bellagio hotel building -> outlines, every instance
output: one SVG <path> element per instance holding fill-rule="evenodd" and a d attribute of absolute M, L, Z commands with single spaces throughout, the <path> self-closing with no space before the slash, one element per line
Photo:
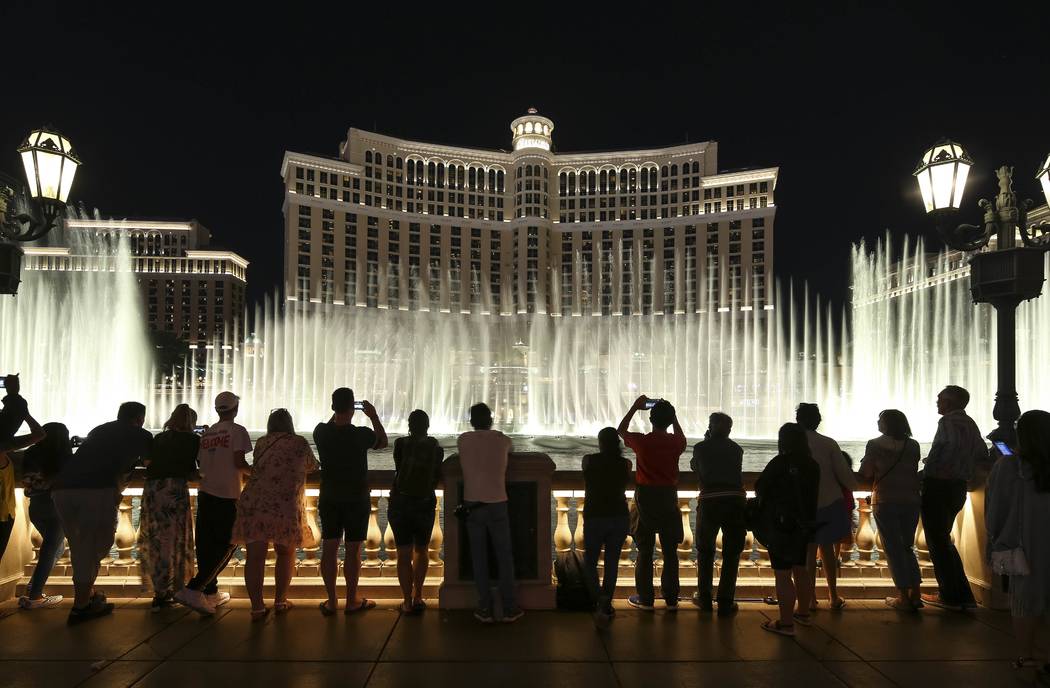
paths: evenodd
<path fill-rule="evenodd" d="M 554 316 L 617 316 L 770 309 L 777 167 L 718 172 L 716 141 L 653 149 L 587 153 L 554 153 L 552 121 L 532 110 L 510 123 L 512 151 L 463 148 L 405 140 L 351 128 L 335 159 L 288 151 L 281 166 L 285 185 L 285 287 L 288 300 L 374 308 L 510 315 L 544 313 Z"/>

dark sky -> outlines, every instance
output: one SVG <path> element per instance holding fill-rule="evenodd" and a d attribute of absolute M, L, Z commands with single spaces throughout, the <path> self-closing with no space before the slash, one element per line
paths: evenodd
<path fill-rule="evenodd" d="M 977 163 L 966 200 L 976 220 L 976 198 L 995 194 L 993 167 L 1008 162 L 1017 166 L 1019 192 L 1041 196 L 1032 174 L 1050 149 L 1047 13 L 1036 5 L 984 4 L 981 15 L 960 14 L 956 5 L 922 9 L 876 3 L 835 3 L 835 9 L 804 14 L 796 8 L 769 10 L 756 3 L 704 3 L 695 15 L 649 3 L 627 11 L 612 3 L 587 3 L 587 13 L 573 17 L 569 3 L 488 3 L 482 11 L 457 3 L 436 3 L 431 14 L 402 3 L 372 3 L 371 16 L 329 3 L 251 4 L 239 12 L 182 4 L 101 12 L 84 2 L 62 7 L 11 1 L 0 12 L 6 58 L 0 124 L 0 169 L 17 172 L 16 147 L 29 128 L 48 122 L 71 138 L 85 162 L 72 193 L 74 197 L 112 217 L 197 218 L 225 245 L 249 258 L 250 297 L 257 298 L 280 285 L 282 235 L 280 162 L 285 149 L 333 155 L 350 125 L 423 141 L 492 148 L 510 148 L 509 121 L 533 105 L 556 122 L 555 144 L 560 151 L 608 150 L 717 139 L 721 169 L 779 165 L 776 264 L 778 277 L 805 280 L 839 303 L 847 297 L 849 246 L 864 237 L 919 232 L 927 227 L 911 172 L 923 148 L 946 134 L 965 144 Z"/>

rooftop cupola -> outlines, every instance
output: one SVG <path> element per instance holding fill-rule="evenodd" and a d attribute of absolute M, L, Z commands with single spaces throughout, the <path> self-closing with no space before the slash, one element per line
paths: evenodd
<path fill-rule="evenodd" d="M 527 114 L 512 121 L 511 126 L 513 147 L 514 151 L 530 148 L 538 148 L 550 152 L 552 143 L 552 133 L 555 125 L 551 120 L 538 114 L 537 109 L 529 107 Z"/>

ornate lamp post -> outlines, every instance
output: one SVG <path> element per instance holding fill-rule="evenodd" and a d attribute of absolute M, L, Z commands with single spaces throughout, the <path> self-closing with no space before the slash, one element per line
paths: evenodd
<path fill-rule="evenodd" d="M 1013 167 L 1003 166 L 997 169 L 999 192 L 993 203 L 981 198 L 978 204 L 984 211 L 983 225 L 952 224 L 960 206 L 972 161 L 960 144 L 945 140 L 925 151 L 915 173 L 927 213 L 933 217 L 939 234 L 948 246 L 959 251 L 975 252 L 971 259 L 971 292 L 974 303 L 990 303 L 997 311 L 997 390 L 993 415 L 999 426 L 988 437 L 1016 446 L 1015 424 L 1020 415 L 1016 385 L 1015 336 L 1017 307 L 1020 302 L 1040 296 L 1044 276 L 1044 253 L 1050 249 L 1050 224 L 1029 225 L 1027 215 L 1034 202 L 1027 199 L 1019 203 L 1013 189 Z M 1037 174 L 1050 203 L 1050 156 Z M 1022 245 L 1016 245 L 1019 235 Z"/>
<path fill-rule="evenodd" d="M 0 293 L 15 294 L 19 283 L 22 251 L 18 244 L 39 239 L 50 231 L 64 211 L 70 190 L 80 161 L 74 152 L 69 140 L 57 132 L 43 128 L 31 131 L 18 150 L 23 162 L 27 183 L 23 184 L 0 173 Z"/>

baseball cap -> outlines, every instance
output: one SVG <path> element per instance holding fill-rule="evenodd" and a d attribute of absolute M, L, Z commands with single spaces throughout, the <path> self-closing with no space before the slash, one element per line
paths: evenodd
<path fill-rule="evenodd" d="M 216 411 L 221 412 L 232 410 L 238 406 L 240 398 L 231 392 L 225 391 L 216 396 L 214 404 Z"/>

